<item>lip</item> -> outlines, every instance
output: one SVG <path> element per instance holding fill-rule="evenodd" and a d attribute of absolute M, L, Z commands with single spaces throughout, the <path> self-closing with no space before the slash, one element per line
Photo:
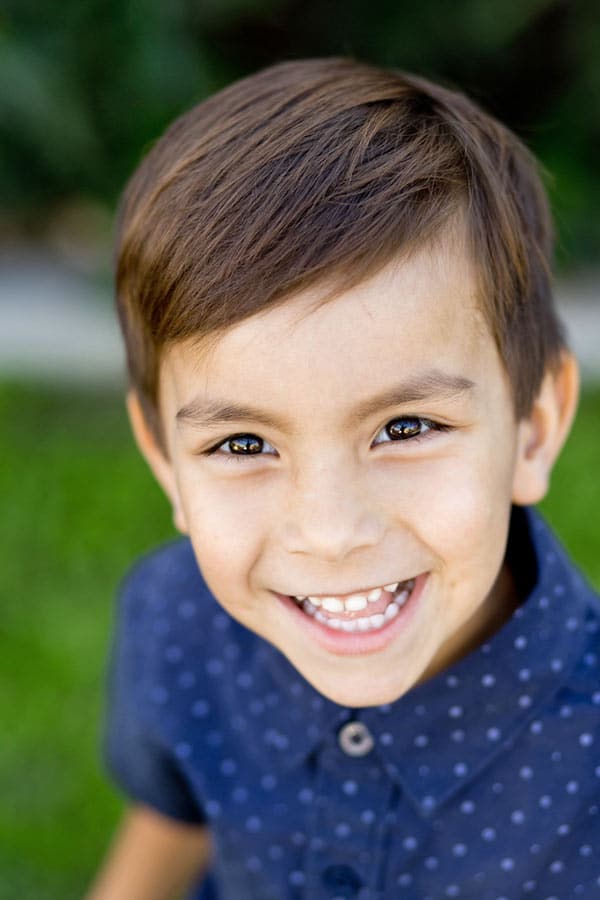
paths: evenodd
<path fill-rule="evenodd" d="M 312 640 L 329 653 L 342 656 L 363 655 L 379 652 L 389 645 L 407 626 L 412 619 L 419 605 L 429 574 L 425 572 L 415 577 L 412 593 L 397 615 L 377 631 L 355 632 L 335 631 L 303 612 L 295 601 L 288 596 L 276 593 L 274 594 L 293 617 L 296 624 Z"/>

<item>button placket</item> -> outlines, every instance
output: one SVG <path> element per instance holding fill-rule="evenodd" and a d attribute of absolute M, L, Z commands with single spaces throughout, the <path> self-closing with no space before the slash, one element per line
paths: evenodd
<path fill-rule="evenodd" d="M 375 742 L 368 728 L 357 719 L 351 719 L 331 731 L 326 741 L 320 748 L 314 786 L 315 798 L 312 808 L 314 813 L 312 828 L 314 834 L 319 836 L 318 841 L 309 841 L 306 858 L 307 896 L 318 896 L 328 900 L 364 900 L 375 895 L 374 888 L 381 878 L 381 823 L 390 804 L 390 783 L 376 754 L 371 752 L 375 749 Z"/>

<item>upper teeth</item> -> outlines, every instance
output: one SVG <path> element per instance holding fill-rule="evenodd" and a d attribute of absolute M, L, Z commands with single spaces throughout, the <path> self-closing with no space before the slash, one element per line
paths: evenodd
<path fill-rule="evenodd" d="M 396 582 L 372 589 L 364 594 L 354 594 L 343 599 L 336 596 L 297 596 L 296 599 L 302 601 L 308 600 L 313 606 L 317 608 L 321 607 L 325 611 L 333 613 L 345 612 L 358 612 L 365 609 L 369 602 L 374 603 L 380 600 L 383 591 L 394 593 L 401 582 Z M 407 582 L 405 587 L 410 588 L 412 583 Z"/>

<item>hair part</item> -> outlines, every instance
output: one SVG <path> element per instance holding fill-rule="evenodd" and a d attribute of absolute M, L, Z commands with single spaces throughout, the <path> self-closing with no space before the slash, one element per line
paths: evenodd
<path fill-rule="evenodd" d="M 193 337 L 214 336 L 254 314 L 284 302 L 292 295 L 320 283 L 334 285 L 331 297 L 363 281 L 394 259 L 407 255 L 433 239 L 460 214 L 466 223 L 468 250 L 477 275 L 482 308 L 509 377 L 517 419 L 529 413 L 546 371 L 557 365 L 565 340 L 552 298 L 552 223 L 536 160 L 515 135 L 462 94 L 408 73 L 382 69 L 341 57 L 280 63 L 231 85 L 178 118 L 148 153 L 126 187 L 119 211 L 116 248 L 116 288 L 118 311 L 125 339 L 130 386 L 137 392 L 150 427 L 162 444 L 158 399 L 160 356 L 166 346 Z"/>

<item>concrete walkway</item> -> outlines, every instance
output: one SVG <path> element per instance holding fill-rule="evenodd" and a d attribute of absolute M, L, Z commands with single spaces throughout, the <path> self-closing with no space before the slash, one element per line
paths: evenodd
<path fill-rule="evenodd" d="M 0 378 L 21 378 L 77 385 L 96 384 L 116 387 L 123 382 L 123 351 L 108 286 L 99 287 L 44 249 L 24 247 L 0 253 Z M 557 293 L 561 315 L 566 323 L 572 346 L 580 361 L 585 382 L 600 384 L 600 271 L 560 282 Z"/>

